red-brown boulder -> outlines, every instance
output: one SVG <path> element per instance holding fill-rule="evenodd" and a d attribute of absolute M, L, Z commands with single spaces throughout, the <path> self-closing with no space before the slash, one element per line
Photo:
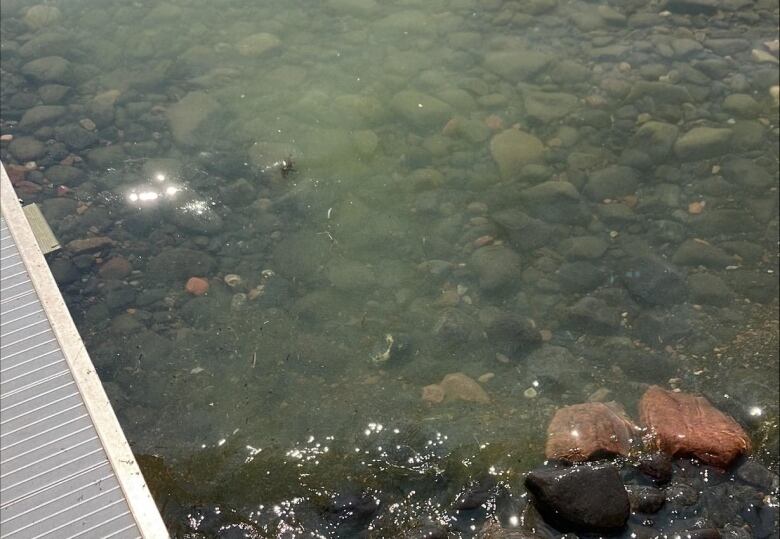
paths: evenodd
<path fill-rule="evenodd" d="M 751 445 L 748 435 L 735 420 L 713 407 L 704 397 L 668 391 L 656 386 L 651 386 L 645 393 L 639 402 L 640 420 L 648 430 L 648 441 L 656 448 L 672 456 L 693 456 L 710 465 L 726 468 L 736 457 L 750 452 Z"/>
<path fill-rule="evenodd" d="M 574 462 L 581 462 L 608 456 L 627 455 L 631 446 L 632 440 L 638 428 L 633 424 L 620 404 L 613 402 L 606 403 L 594 402 L 563 407 L 557 410 L 547 429 L 546 458 Z"/>

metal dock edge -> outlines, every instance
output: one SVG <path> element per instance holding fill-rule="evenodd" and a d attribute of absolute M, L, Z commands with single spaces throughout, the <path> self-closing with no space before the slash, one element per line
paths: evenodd
<path fill-rule="evenodd" d="M 166 539 L 169 535 L 57 286 L 27 221 L 5 170 L 0 162 L 0 356 L 0 537 L 18 539 L 57 538 L 125 538 Z"/>

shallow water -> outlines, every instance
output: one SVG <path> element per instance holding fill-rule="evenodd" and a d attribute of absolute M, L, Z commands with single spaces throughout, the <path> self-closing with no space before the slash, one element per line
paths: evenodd
<path fill-rule="evenodd" d="M 49 261 L 130 441 L 144 466 L 172 531 L 220 536 L 235 520 L 245 535 L 400 536 L 429 522 L 468 538 L 490 513 L 515 526 L 525 504 L 521 475 L 543 461 L 546 424 L 557 406 L 592 400 L 617 400 L 636 418 L 636 402 L 650 383 L 704 394 L 751 429 L 757 459 L 776 470 L 778 445 L 777 252 L 778 125 L 777 8 L 773 2 L 670 2 L 670 10 L 636 1 L 611 5 L 549 0 L 443 2 L 334 0 L 318 3 L 281 1 L 55 2 L 30 13 L 34 2 L 5 0 L 2 5 L 2 132 L 16 139 L 1 146 L 4 164 L 36 163 L 17 187 L 23 199 L 40 203 L 65 249 Z M 468 512 L 452 505 L 459 491 L 488 477 L 501 486 L 479 510 Z M 430 387 L 454 372 L 473 379 L 438 403 Z M 70 241 L 96 235 L 113 243 L 78 252 Z M 197 297 L 184 290 L 190 276 L 209 280 L 208 293 Z M 338 504 L 365 505 L 348 519 Z"/>

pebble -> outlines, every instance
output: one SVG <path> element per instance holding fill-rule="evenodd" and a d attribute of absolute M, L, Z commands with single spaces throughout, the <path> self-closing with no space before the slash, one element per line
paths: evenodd
<path fill-rule="evenodd" d="M 532 399 L 537 397 L 538 393 L 536 389 L 532 387 L 527 389 L 523 393 L 525 398 Z"/>
<path fill-rule="evenodd" d="M 224 277 L 224 281 L 229 287 L 234 288 L 240 284 L 242 280 L 240 276 L 236 274 L 228 274 Z"/>
<path fill-rule="evenodd" d="M 186 291 L 191 294 L 197 296 L 204 295 L 208 291 L 209 285 L 208 281 L 205 279 L 197 277 L 191 277 L 187 282 L 185 286 Z"/>
<path fill-rule="evenodd" d="M 15 137 L 11 134 L 2 134 L 4 135 L 0 135 L 0 142 L 11 142 L 14 138 Z"/>
<path fill-rule="evenodd" d="M 489 372 L 479 376 L 477 380 L 481 383 L 485 383 L 489 381 L 495 377 L 495 373 Z"/>
<path fill-rule="evenodd" d="M 86 118 L 81 120 L 80 119 L 79 123 L 83 128 L 89 131 L 94 131 L 97 127 L 95 123 L 90 119 Z"/>
<path fill-rule="evenodd" d="M 692 215 L 698 215 L 703 212 L 706 205 L 706 201 L 694 201 L 689 204 L 688 209 L 688 213 Z"/>

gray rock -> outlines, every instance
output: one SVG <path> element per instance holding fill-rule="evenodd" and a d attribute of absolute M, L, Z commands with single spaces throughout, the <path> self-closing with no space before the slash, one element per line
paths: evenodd
<path fill-rule="evenodd" d="M 128 307 L 134 303 L 137 296 L 137 294 L 134 288 L 127 286 L 122 286 L 108 291 L 105 298 L 105 304 L 111 313 L 116 313 Z"/>
<path fill-rule="evenodd" d="M 678 158 L 684 161 L 692 161 L 706 159 L 719 156 L 729 150 L 729 146 L 732 136 L 732 130 L 724 128 L 696 127 L 679 137 L 674 145 L 674 150 Z"/>
<path fill-rule="evenodd" d="M 72 44 L 73 39 L 65 33 L 58 31 L 47 31 L 45 32 L 37 33 L 19 48 L 19 55 L 23 58 L 27 59 L 38 58 L 49 56 L 55 56 Z"/>
<path fill-rule="evenodd" d="M 30 130 L 42 126 L 51 126 L 54 122 L 65 114 L 67 109 L 63 106 L 49 105 L 41 105 L 28 109 L 22 117 L 19 124 L 20 129 Z"/>
<path fill-rule="evenodd" d="M 521 191 L 521 197 L 528 213 L 545 221 L 571 224 L 583 222 L 583 215 L 579 193 L 571 183 L 562 181 L 548 181 Z"/>
<path fill-rule="evenodd" d="M 701 14 L 712 15 L 718 10 L 718 0 L 667 0 L 666 5 L 666 9 L 675 13 L 694 14 Z"/>
<path fill-rule="evenodd" d="M 63 165 L 55 165 L 46 169 L 44 173 L 45 177 L 54 185 L 63 185 L 72 186 L 77 185 L 83 181 L 84 177 L 84 173 L 82 170 L 75 167 Z"/>
<path fill-rule="evenodd" d="M 579 104 L 579 99 L 574 95 L 557 92 L 540 92 L 530 91 L 523 94 L 526 115 L 531 119 L 543 124 L 547 124 L 560 119 L 566 116 L 577 108 Z"/>
<path fill-rule="evenodd" d="M 747 120 L 738 120 L 731 126 L 732 134 L 732 145 L 735 150 L 744 151 L 759 148 L 763 145 L 767 135 L 767 130 L 762 124 L 757 121 Z"/>
<path fill-rule="evenodd" d="M 549 65 L 553 58 L 551 55 L 530 50 L 524 49 L 515 49 L 490 52 L 485 55 L 484 64 L 487 69 L 507 79 L 512 82 L 524 82 L 528 81 L 543 71 Z"/>
<path fill-rule="evenodd" d="M 777 178 L 768 173 L 765 169 L 748 159 L 742 158 L 735 158 L 729 160 L 722 165 L 722 173 L 725 178 L 733 184 L 760 191 L 765 190 L 777 184 Z"/>
<path fill-rule="evenodd" d="M 52 262 L 50 266 L 52 274 L 56 281 L 60 285 L 66 285 L 77 281 L 81 275 L 77 267 L 67 258 L 57 258 Z"/>
<path fill-rule="evenodd" d="M 723 269 L 730 265 L 736 264 L 736 260 L 720 248 L 699 240 L 693 239 L 689 239 L 679 246 L 672 258 L 672 263 L 685 266 L 703 266 L 715 269 Z"/>
<path fill-rule="evenodd" d="M 61 197 L 47 199 L 42 202 L 41 209 L 48 222 L 53 225 L 57 224 L 65 217 L 74 213 L 78 204 L 76 200 Z"/>
<path fill-rule="evenodd" d="M 505 342 L 510 344 L 512 353 L 524 351 L 542 343 L 541 335 L 534 322 L 525 317 L 513 313 L 507 312 L 495 307 L 487 307 L 479 311 L 479 319 L 488 337 L 494 344 L 498 342 Z"/>
<path fill-rule="evenodd" d="M 578 330 L 598 334 L 611 334 L 615 332 L 620 328 L 621 322 L 621 313 L 619 309 L 610 306 L 602 299 L 590 296 L 587 296 L 582 298 L 566 310 L 566 319 L 567 325 Z"/>
<path fill-rule="evenodd" d="M 670 155 L 674 144 L 677 139 L 679 132 L 678 128 L 674 125 L 662 122 L 650 121 L 642 125 L 631 139 L 630 146 L 642 151 L 656 161 L 663 161 Z"/>
<path fill-rule="evenodd" d="M 683 86 L 660 82 L 637 81 L 631 89 L 627 97 L 627 101 L 632 102 L 645 97 L 651 97 L 660 104 L 682 104 L 693 100 L 688 90 Z"/>
<path fill-rule="evenodd" d="M 122 147 L 118 145 L 112 145 L 110 146 L 100 147 L 89 150 L 86 155 L 87 161 L 96 168 L 105 169 L 121 163 L 126 159 L 126 155 Z"/>
<path fill-rule="evenodd" d="M 531 471 L 525 479 L 525 485 L 533 497 L 534 504 L 547 521 L 561 531 L 590 532 L 617 530 L 624 527 L 630 515 L 630 502 L 617 469 L 610 464 L 598 466 L 581 465 L 559 470 L 547 469 Z"/>
<path fill-rule="evenodd" d="M 677 38 L 671 40 L 671 45 L 676 57 L 681 59 L 686 58 L 704 49 L 703 47 L 699 42 L 689 38 Z"/>
<path fill-rule="evenodd" d="M 595 236 L 579 236 L 565 239 L 560 243 L 560 251 L 568 260 L 587 259 L 598 259 L 605 253 L 608 247 L 607 242 L 600 238 Z"/>
<path fill-rule="evenodd" d="M 151 258 L 147 267 L 146 277 L 151 284 L 168 283 L 175 281 L 184 281 L 188 278 L 194 276 L 207 276 L 212 272 L 215 266 L 215 262 L 211 256 L 204 252 L 183 248 L 170 248 Z"/>
<path fill-rule="evenodd" d="M 525 166 L 543 161 L 544 155 L 544 145 L 538 138 L 533 135 L 517 129 L 508 129 L 492 137 L 490 144 L 491 154 L 497 165 L 503 179 L 513 179 Z"/>
<path fill-rule="evenodd" d="M 391 107 L 400 115 L 410 123 L 418 127 L 430 129 L 441 129 L 453 113 L 453 109 L 447 103 L 434 97 L 420 92 L 409 90 L 403 90 L 395 95 L 391 100 Z"/>
<path fill-rule="evenodd" d="M 631 510 L 641 513 L 648 514 L 654 514 L 658 512 L 665 502 L 666 497 L 663 490 L 651 486 L 629 485 L 626 487 L 628 494 Z"/>
<path fill-rule="evenodd" d="M 745 94 L 731 94 L 724 99 L 722 106 L 724 110 L 742 118 L 754 118 L 760 114 L 761 107 L 757 101 L 752 96 Z"/>
<path fill-rule="evenodd" d="M 476 250 L 470 258 L 470 264 L 474 269 L 479 281 L 480 288 L 486 292 L 497 293 L 512 288 L 519 283 L 521 270 L 521 259 L 519 255 L 507 247 L 503 246 L 487 246 Z"/>
<path fill-rule="evenodd" d="M 529 385 L 534 383 L 542 391 L 549 391 L 558 393 L 562 391 L 571 391 L 582 387 L 586 370 L 581 360 L 577 358 L 566 348 L 559 346 L 545 344 L 532 352 L 524 359 L 525 373 L 525 379 Z"/>
<path fill-rule="evenodd" d="M 43 103 L 48 105 L 52 105 L 60 103 L 70 91 L 70 87 L 58 84 L 46 84 L 37 89 Z"/>
<path fill-rule="evenodd" d="M 514 247 L 522 251 L 534 249 L 551 242 L 550 241 L 555 234 L 554 228 L 543 221 L 532 217 L 521 211 L 516 209 L 509 209 L 499 211 L 491 215 L 494 221 L 508 237 L 510 243 Z"/>
<path fill-rule="evenodd" d="M 639 180 L 637 172 L 633 168 L 617 165 L 611 165 L 603 169 L 592 172 L 589 176 L 588 181 L 583 190 L 584 194 L 593 200 L 600 201 L 610 198 L 616 198 L 632 194 L 634 193 L 639 185 Z"/>
<path fill-rule="evenodd" d="M 565 59 L 554 64 L 550 70 L 549 74 L 552 80 L 559 84 L 568 84 L 584 82 L 590 79 L 592 71 L 580 63 L 572 60 Z"/>
<path fill-rule="evenodd" d="M 205 139 L 204 135 L 201 131 L 207 123 L 219 111 L 219 103 L 207 93 L 199 91 L 189 93 L 167 110 L 167 117 L 170 125 L 173 138 L 179 145 L 192 146 Z"/>
<path fill-rule="evenodd" d="M 55 128 L 55 137 L 62 142 L 72 150 L 83 150 L 98 143 L 98 136 L 93 132 L 87 130 L 77 124 L 69 124 Z"/>
<path fill-rule="evenodd" d="M 556 272 L 556 275 L 563 291 L 568 292 L 588 292 L 600 286 L 605 280 L 605 273 L 597 266 L 591 262 L 583 261 L 566 262 L 560 266 Z"/>
<path fill-rule="evenodd" d="M 14 138 L 8 146 L 8 150 L 15 158 L 21 162 L 31 161 L 45 154 L 46 149 L 43 143 L 32 137 L 20 137 Z"/>
<path fill-rule="evenodd" d="M 164 216 L 174 224 L 191 232 L 208 235 L 215 234 L 221 231 L 223 227 L 223 220 L 217 212 L 212 202 L 192 191 L 188 191 L 175 199 L 170 205 L 165 207 Z"/>
<path fill-rule="evenodd" d="M 685 285 L 685 274 L 678 269 L 657 256 L 651 255 L 632 257 L 624 263 L 621 278 L 628 291 L 635 299 L 651 305 L 666 305 L 684 302 L 687 296 L 687 289 Z"/>
<path fill-rule="evenodd" d="M 50 82 L 59 83 L 65 83 L 69 82 L 70 74 L 70 63 L 66 59 L 59 56 L 47 56 L 49 57 L 40 58 L 27 63 L 21 69 L 22 74 L 40 83 L 46 83 Z"/>
<path fill-rule="evenodd" d="M 714 305 L 728 305 L 733 299 L 734 293 L 722 279 L 715 275 L 707 273 L 695 273 L 688 276 L 688 284 L 691 296 L 691 300 L 696 303 Z"/>
<path fill-rule="evenodd" d="M 706 236 L 731 235 L 754 231 L 760 227 L 749 213 L 743 210 L 733 209 L 713 209 L 704 212 L 690 221 L 692 228 L 697 232 Z"/>
<path fill-rule="evenodd" d="M 759 303 L 766 304 L 776 300 L 778 292 L 778 282 L 777 275 L 765 271 L 741 269 L 738 269 L 733 271 L 727 272 L 726 277 L 732 289 L 741 295 L 746 297 L 752 301 Z"/>

